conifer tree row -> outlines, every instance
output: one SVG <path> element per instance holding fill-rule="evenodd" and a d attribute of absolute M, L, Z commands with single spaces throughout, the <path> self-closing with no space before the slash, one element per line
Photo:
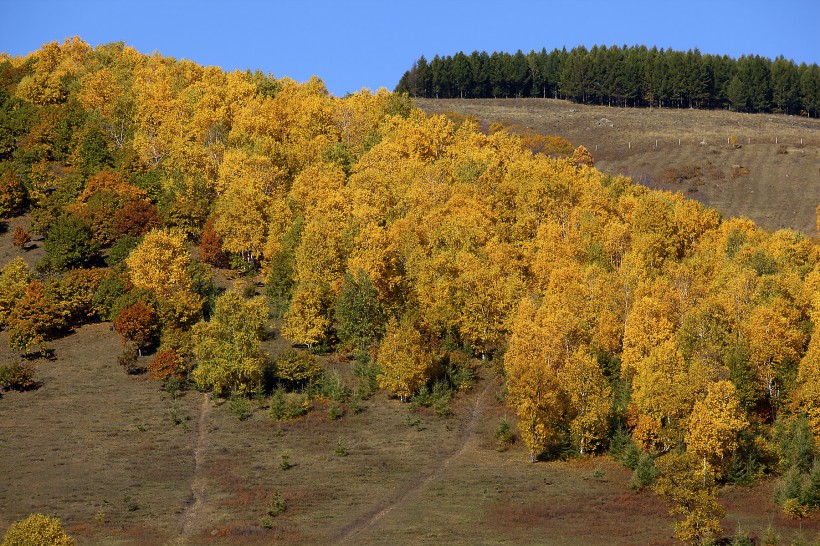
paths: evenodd
<path fill-rule="evenodd" d="M 435 56 L 430 62 L 422 55 L 400 79 L 395 91 L 426 98 L 490 98 L 531 97 L 560 98 L 586 104 L 639 107 L 660 107 L 729 108 L 737 111 L 800 114 L 816 117 L 820 114 L 820 69 L 816 63 L 799 65 L 781 56 L 773 60 L 756 55 L 744 55 L 737 59 L 724 55 L 703 54 L 697 49 L 684 52 L 637 46 L 596 46 L 588 49 L 582 45 L 571 50 L 561 49 L 509 53 L 459 52 L 452 56 Z"/>

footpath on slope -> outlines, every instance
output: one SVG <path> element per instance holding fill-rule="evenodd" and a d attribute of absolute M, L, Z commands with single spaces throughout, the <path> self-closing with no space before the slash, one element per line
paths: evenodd
<path fill-rule="evenodd" d="M 181 535 L 177 543 L 184 544 L 194 535 L 197 529 L 203 529 L 207 523 L 203 521 L 203 507 L 206 500 L 206 480 L 203 474 L 203 454 L 206 442 L 208 416 L 211 409 L 210 394 L 205 394 L 201 405 L 193 453 L 195 465 L 191 482 L 191 492 L 192 500 L 181 515 Z"/>
<path fill-rule="evenodd" d="M 468 448 L 472 447 L 477 437 L 475 427 L 481 417 L 486 403 L 486 399 L 493 387 L 497 386 L 497 377 L 493 376 L 487 379 L 485 387 L 477 397 L 470 411 L 469 417 L 462 426 L 460 446 L 445 459 L 439 467 L 432 471 L 422 474 L 408 486 L 394 493 L 394 495 L 346 527 L 333 542 L 337 544 L 348 543 L 355 543 L 355 538 L 372 527 L 395 509 L 443 478 L 445 474 L 455 461 L 467 452 Z"/>

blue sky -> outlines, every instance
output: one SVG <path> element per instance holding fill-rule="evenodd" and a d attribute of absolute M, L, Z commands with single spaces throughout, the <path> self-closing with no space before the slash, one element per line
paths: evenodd
<path fill-rule="evenodd" d="M 22 56 L 46 43 L 77 35 L 93 46 L 121 40 L 144 53 L 156 52 L 230 70 L 248 68 L 304 81 L 314 74 L 323 79 L 331 93 L 339 96 L 365 87 L 375 90 L 383 86 L 391 89 L 418 56 L 451 55 L 459 51 L 508 51 L 597 45 L 643 45 L 684 50 L 697 47 L 703 52 L 731 55 L 757 54 L 772 58 L 781 54 L 799 63 L 820 63 L 820 0 L 690 0 L 678 2 L 633 0 L 613 1 L 456 1 L 324 1 L 285 2 L 256 0 L 195 1 L 117 0 L 0 0 L 4 21 L 0 39 L 0 51 Z"/>

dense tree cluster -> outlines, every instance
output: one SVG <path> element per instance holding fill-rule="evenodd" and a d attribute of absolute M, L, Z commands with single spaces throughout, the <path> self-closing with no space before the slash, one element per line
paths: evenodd
<path fill-rule="evenodd" d="M 402 77 L 396 88 L 396 92 L 406 92 L 415 97 L 438 98 L 479 98 L 542 97 L 561 98 L 587 104 L 622 106 L 725 108 L 747 112 L 776 112 L 820 116 L 820 69 L 817 64 L 797 64 L 782 57 L 773 60 L 755 55 L 749 55 L 734 59 L 724 55 L 701 54 L 697 49 L 685 52 L 634 46 L 595 46 L 590 49 L 580 46 L 568 51 L 564 49 L 509 53 L 459 52 L 452 56 L 435 56 L 430 62 L 422 55 Z"/>
<path fill-rule="evenodd" d="M 304 83 L 247 72 L 227 72 L 157 55 L 145 56 L 119 43 L 92 48 L 75 39 L 49 45 L 25 58 L 3 58 L 0 67 L 0 178 L 11 196 L 7 210 L 29 208 L 33 231 L 45 238 L 46 260 L 33 271 L 19 258 L 0 270 L 0 323 L 14 346 L 28 353 L 73 327 L 92 320 L 112 320 L 132 358 L 138 350 L 158 351 L 149 368 L 152 378 L 191 380 L 218 395 L 249 395 L 272 384 L 297 389 L 321 377 L 321 367 L 310 354 L 288 352 L 274 361 L 262 348 L 270 312 L 281 318 L 281 334 L 296 345 L 372 355 L 377 365 L 371 380 L 402 400 L 412 399 L 463 353 L 497 364 L 532 460 L 552 452 L 594 453 L 617 447 L 650 471 L 656 458 L 662 474 L 656 487 L 685 517 L 677 532 L 685 540 L 699 539 L 718 528 L 715 484 L 792 468 L 805 475 L 809 470 L 794 445 L 810 445 L 820 433 L 820 335 L 820 246 L 802 234 L 785 229 L 769 234 L 745 219 L 727 219 L 678 194 L 650 190 L 596 170 L 586 149 L 551 157 L 507 130 L 482 132 L 474 121 L 424 116 L 404 95 L 364 91 L 342 98 L 331 97 L 317 78 Z M 231 267 L 235 274 L 266 280 L 266 297 L 252 297 L 240 288 L 218 296 L 208 264 Z M 814 503 L 801 493 L 785 500 Z"/>

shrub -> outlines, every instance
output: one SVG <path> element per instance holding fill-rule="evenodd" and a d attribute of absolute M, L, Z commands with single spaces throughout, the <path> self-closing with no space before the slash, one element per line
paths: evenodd
<path fill-rule="evenodd" d="M 20 226 L 17 226 L 14 231 L 13 236 L 13 245 L 17 247 L 21 248 L 25 250 L 26 245 L 31 241 L 31 236 L 29 232 Z"/>
<path fill-rule="evenodd" d="M 328 417 L 332 420 L 336 420 L 340 419 L 343 415 L 344 411 L 341 406 L 334 402 L 330 406 L 328 409 Z"/>
<path fill-rule="evenodd" d="M 633 473 L 631 484 L 632 489 L 636 490 L 640 490 L 651 485 L 657 476 L 658 472 L 655 466 L 653 457 L 646 453 L 641 453 L 637 460 L 637 464 Z"/>
<path fill-rule="evenodd" d="M 753 546 L 755 545 L 754 541 L 746 532 L 739 528 L 738 528 L 734 535 L 731 539 L 730 546 Z"/>
<path fill-rule="evenodd" d="M 322 376 L 319 386 L 319 391 L 321 395 L 337 403 L 342 403 L 347 400 L 349 394 L 349 389 L 345 386 L 340 374 L 336 371 L 331 372 L 325 371 Z"/>
<path fill-rule="evenodd" d="M 142 199 L 135 199 L 127 203 L 115 213 L 113 219 L 115 230 L 119 235 L 137 237 L 155 228 L 159 227 L 160 221 L 157 209 L 154 205 Z"/>
<path fill-rule="evenodd" d="M 25 190 L 22 183 L 12 170 L 6 170 L 0 177 L 0 216 L 12 215 L 17 213 L 22 210 L 25 205 L 26 197 Z"/>
<path fill-rule="evenodd" d="M 114 319 L 116 315 L 113 311 L 115 303 L 127 292 L 125 281 L 120 275 L 112 274 L 102 280 L 94 293 L 92 300 L 94 309 L 99 316 L 101 320 L 110 321 Z"/>
<path fill-rule="evenodd" d="M 2 546 L 73 546 L 76 542 L 64 532 L 60 522 L 57 518 L 53 518 L 40 514 L 33 514 L 24 519 L 14 523 L 5 533 Z"/>
<path fill-rule="evenodd" d="M 148 364 L 148 378 L 164 381 L 171 379 L 181 380 L 185 375 L 186 371 L 184 363 L 179 354 L 174 349 L 169 349 L 158 353 Z"/>
<path fill-rule="evenodd" d="M 809 472 L 812 467 L 815 449 L 815 440 L 807 417 L 804 415 L 791 422 L 787 422 L 783 419 L 779 419 L 775 424 L 776 433 L 784 467 L 795 467 L 802 472 Z"/>
<path fill-rule="evenodd" d="M 785 515 L 792 519 L 800 519 L 805 518 L 808 514 L 807 507 L 801 504 L 797 498 L 788 498 L 783 505 L 783 511 Z"/>
<path fill-rule="evenodd" d="M 449 404 L 452 395 L 452 391 L 449 385 L 445 381 L 439 380 L 434 383 L 432 390 L 427 386 L 423 386 L 419 390 L 413 397 L 411 403 L 413 407 L 430 407 L 440 416 L 447 416 L 451 411 Z"/>
<path fill-rule="evenodd" d="M 270 399 L 268 414 L 271 419 L 280 420 L 288 420 L 297 418 L 309 412 L 310 404 L 308 399 L 304 394 L 288 393 L 281 387 L 275 390 Z"/>
<path fill-rule="evenodd" d="M 798 468 L 794 467 L 790 467 L 783 476 L 780 482 L 775 489 L 775 502 L 779 504 L 785 508 L 787 501 L 794 499 L 799 499 L 803 498 L 803 476 Z"/>
<path fill-rule="evenodd" d="M 12 390 L 23 391 L 37 388 L 37 383 L 34 379 L 34 370 L 33 366 L 27 363 L 17 362 L 6 364 L 0 366 L 0 387 L 4 390 Z"/>
<path fill-rule="evenodd" d="M 228 404 L 230 410 L 240 421 L 244 421 L 252 416 L 252 409 L 250 401 L 245 397 L 235 394 L 230 397 Z"/>
<path fill-rule="evenodd" d="M 128 375 L 137 375 L 145 372 L 145 368 L 139 363 L 137 355 L 133 350 L 126 348 L 122 354 L 118 358 L 118 362 L 125 370 Z"/>
<path fill-rule="evenodd" d="M 289 453 L 282 453 L 281 456 L 280 465 L 279 465 L 281 470 L 286 471 L 295 466 L 291 463 Z"/>
<path fill-rule="evenodd" d="M 91 228 L 79 218 L 73 215 L 59 217 L 50 227 L 44 243 L 45 257 L 44 262 L 46 266 L 56 270 L 63 270 L 75 267 L 81 267 L 87 265 L 95 258 L 97 247 L 93 240 Z"/>
<path fill-rule="evenodd" d="M 139 239 L 130 235 L 124 235 L 113 243 L 109 250 L 106 262 L 109 266 L 113 266 L 123 262 L 138 245 Z"/>
<path fill-rule="evenodd" d="M 513 444 L 515 441 L 515 436 L 510 421 L 505 417 L 503 417 L 496 428 L 495 437 L 498 443 L 498 450 L 501 451 L 505 450 L 507 446 Z"/>
<path fill-rule="evenodd" d="M 271 517 L 275 517 L 287 510 L 287 505 L 286 501 L 278 490 L 272 496 L 268 506 L 267 515 Z"/>
<path fill-rule="evenodd" d="M 211 217 L 203 227 L 200 243 L 200 259 L 204 262 L 218 268 L 227 268 L 230 262 L 229 255 L 222 250 L 223 241 L 221 237 L 214 228 L 215 218 Z"/>
<path fill-rule="evenodd" d="M 372 360 L 367 352 L 362 351 L 355 354 L 353 366 L 353 373 L 360 381 L 359 387 L 357 391 L 364 399 L 368 398 L 372 393 L 378 389 L 378 376 L 381 371 L 380 367 Z"/>
<path fill-rule="evenodd" d="M 314 355 L 306 352 L 289 349 L 280 355 L 276 360 L 274 364 L 275 374 L 278 379 L 291 387 L 303 386 L 317 381 L 320 377 L 322 373 L 322 368 Z"/>
<path fill-rule="evenodd" d="M 820 462 L 815 460 L 809 476 L 808 482 L 803 491 L 801 501 L 808 506 L 814 508 L 820 507 Z"/>
<path fill-rule="evenodd" d="M 95 319 L 98 314 L 94 304 L 94 296 L 100 285 L 109 274 L 103 269 L 73 269 L 60 278 L 50 280 L 45 287 L 47 297 L 52 301 L 58 302 L 58 306 L 66 319 L 69 326 L 75 326 L 87 323 Z"/>
<path fill-rule="evenodd" d="M 120 336 L 122 341 L 126 346 L 130 342 L 134 343 L 140 356 L 142 355 L 142 350 L 154 342 L 158 327 L 159 318 L 154 308 L 139 301 L 121 310 L 114 320 L 114 328 Z"/>

